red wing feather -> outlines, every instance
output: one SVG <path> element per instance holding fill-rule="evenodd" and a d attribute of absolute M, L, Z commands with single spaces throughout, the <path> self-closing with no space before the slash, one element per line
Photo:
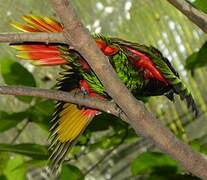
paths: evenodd
<path fill-rule="evenodd" d="M 146 55 L 136 50 L 129 47 L 127 47 L 127 49 L 136 55 L 137 55 L 137 59 L 134 63 L 135 66 L 139 69 L 143 69 L 145 72 L 145 77 L 146 79 L 153 78 L 158 80 L 162 82 L 167 85 L 168 85 L 168 83 L 166 79 L 164 77 L 155 66 L 150 58 L 146 56 Z"/>
<path fill-rule="evenodd" d="M 29 43 L 23 43 L 19 44 L 11 44 L 11 48 L 12 47 L 20 51 L 17 55 L 19 58 L 27 60 L 31 60 L 33 65 L 42 65 L 46 66 L 66 64 L 66 60 L 62 57 L 61 58 L 61 53 L 59 49 L 59 45 L 40 43 L 33 43 L 35 44 Z M 32 15 L 26 15 L 28 16 L 23 16 L 23 20 L 27 23 L 25 24 L 16 23 L 12 23 L 12 26 L 22 31 L 27 32 L 59 32 L 63 31 L 63 28 L 61 24 L 55 20 L 51 18 L 47 17 L 40 17 Z"/>

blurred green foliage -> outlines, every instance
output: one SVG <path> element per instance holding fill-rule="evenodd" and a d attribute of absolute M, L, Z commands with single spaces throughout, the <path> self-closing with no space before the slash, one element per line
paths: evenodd
<path fill-rule="evenodd" d="M 205 42 L 200 49 L 196 52 L 195 52 L 189 56 L 186 60 L 185 68 L 188 70 L 194 71 L 197 68 L 205 67 L 207 64 L 207 42 Z"/>
<path fill-rule="evenodd" d="M 5 167 L 4 168 L 3 172 L 6 177 L 5 178 L 5 179 L 10 180 L 19 180 L 26 179 L 26 166 L 19 166 L 24 162 L 24 158 L 22 156 L 16 155 L 15 156 L 8 160 Z"/>
<path fill-rule="evenodd" d="M 62 169 L 62 174 L 61 172 L 60 180 L 70 180 L 68 179 L 73 180 L 83 180 L 84 178 L 84 177 L 81 171 L 75 166 L 68 164 L 66 165 L 64 165 Z"/>
<path fill-rule="evenodd" d="M 19 63 L 8 58 L 3 58 L 1 59 L 0 60 L 0 68 L 1 74 L 3 78 L 5 83 L 9 85 L 22 85 L 35 87 L 36 85 L 35 79 L 34 78 L 32 74 L 25 68 L 20 64 Z M 17 95 L 17 98 L 25 102 L 29 102 L 28 103 L 32 101 L 32 97 L 18 97 Z"/>
<path fill-rule="evenodd" d="M 3 132 L 10 129 L 11 128 L 16 127 L 17 124 L 21 122 L 26 118 L 27 118 L 26 113 L 28 111 L 14 113 L 10 114 L 6 112 L 2 111 L 0 111 L 0 124 L 1 124 L 0 128 L 0 132 Z"/>
<path fill-rule="evenodd" d="M 189 1 L 198 9 L 206 13 L 207 13 L 207 1 L 205 0 L 187 0 Z"/>
<path fill-rule="evenodd" d="M 178 172 L 178 169 L 176 165 L 176 162 L 174 161 L 168 156 L 158 152 L 146 152 L 140 155 L 135 159 L 133 161 L 131 165 L 131 170 L 133 175 L 142 174 L 146 174 L 147 172 L 151 172 L 156 170 L 159 166 L 161 168 L 166 167 L 166 169 L 171 169 L 173 173 L 173 174 Z"/>
<path fill-rule="evenodd" d="M 47 147 L 43 146 L 44 145 L 34 144 L 14 144 L 16 145 L 8 144 L 0 144 L 0 151 L 5 152 L 12 152 L 14 153 L 23 155 L 31 157 L 33 159 L 48 159 L 48 154 Z"/>

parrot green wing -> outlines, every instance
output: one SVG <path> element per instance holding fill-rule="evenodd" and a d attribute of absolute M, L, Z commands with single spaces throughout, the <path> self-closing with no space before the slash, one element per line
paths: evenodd
<path fill-rule="evenodd" d="M 156 67 L 161 73 L 168 81 L 172 86 L 174 90 L 174 92 L 178 94 L 180 96 L 181 100 L 185 100 L 189 109 L 191 109 L 194 113 L 196 118 L 198 116 L 199 112 L 198 108 L 190 91 L 183 82 L 180 78 L 178 74 L 172 66 L 168 59 L 163 57 L 159 50 L 158 50 L 153 47 L 145 48 L 147 47 L 145 47 L 143 52 L 149 55 L 151 58 L 153 62 Z"/>
<path fill-rule="evenodd" d="M 174 92 L 180 96 L 181 100 L 186 100 L 188 108 L 192 110 L 197 118 L 199 112 L 198 108 L 189 89 L 186 86 L 180 78 L 179 75 L 173 67 L 167 58 L 165 58 L 159 50 L 151 46 L 150 47 L 136 43 L 134 43 L 117 38 L 112 38 L 110 40 L 112 43 L 116 43 L 121 46 L 124 46 L 132 48 L 141 52 L 148 56 L 152 61 L 154 65 L 164 77 L 172 87 Z M 173 94 L 171 91 L 168 95 L 167 93 L 168 98 L 172 100 L 173 100 Z"/>

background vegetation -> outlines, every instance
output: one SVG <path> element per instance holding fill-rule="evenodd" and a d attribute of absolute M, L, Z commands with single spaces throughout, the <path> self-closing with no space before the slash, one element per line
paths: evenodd
<path fill-rule="evenodd" d="M 192 91 L 201 111 L 200 117 L 195 120 L 186 108 L 185 104 L 177 98 L 175 104 L 171 103 L 164 97 L 151 98 L 145 105 L 178 136 L 190 144 L 197 150 L 203 153 L 207 153 L 207 123 L 206 119 L 207 83 L 205 78 L 207 74 L 206 70 L 207 44 L 207 36 L 166 1 L 138 0 L 90 0 L 86 2 L 82 0 L 75 0 L 74 4 L 87 28 L 92 32 L 101 33 L 145 44 L 151 44 L 161 50 L 166 57 L 170 60 L 186 83 Z M 129 126 L 113 116 L 102 114 L 95 119 L 73 149 L 64 166 L 60 179 L 109 179 L 182 179 L 197 179 L 184 173 L 171 158 L 161 153 L 146 139 L 137 136 Z M 49 121 L 54 108 L 54 102 L 37 98 L 0 96 L 0 179 L 35 179 L 46 178 L 47 145 Z M 27 62 L 18 61 L 15 55 L 15 51 L 6 45 L 0 45 L 0 84 L 22 85 L 45 88 L 54 88 L 55 80 L 58 76 L 59 68 L 47 68 L 35 67 Z M 19 21 L 24 14 L 33 14 L 43 16 L 55 16 L 49 0 L 0 0 L 1 32 L 10 32 L 17 31 L 9 25 L 11 21 Z M 195 7 L 207 13 L 207 5 L 205 0 L 196 0 L 192 2 Z"/>

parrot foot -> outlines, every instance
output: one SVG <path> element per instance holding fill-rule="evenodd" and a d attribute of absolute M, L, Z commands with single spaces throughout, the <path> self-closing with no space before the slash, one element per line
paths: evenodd
<path fill-rule="evenodd" d="M 78 97 L 82 96 L 83 98 L 87 95 L 86 94 L 78 89 L 74 92 L 74 97 L 80 96 Z M 78 104 L 77 103 L 77 107 L 79 110 L 87 108 L 85 106 Z"/>
<path fill-rule="evenodd" d="M 120 119 L 123 113 L 124 115 L 124 112 L 116 103 L 116 109 L 118 112 L 118 116 Z"/>

